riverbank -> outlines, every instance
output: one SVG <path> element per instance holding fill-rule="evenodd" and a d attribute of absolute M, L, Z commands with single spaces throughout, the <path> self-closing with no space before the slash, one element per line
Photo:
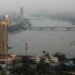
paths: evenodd
<path fill-rule="evenodd" d="M 30 27 L 31 27 L 31 26 L 30 22 L 26 19 L 24 20 L 18 24 L 10 26 L 8 26 L 8 32 L 13 32 L 19 30 L 24 30 Z"/>

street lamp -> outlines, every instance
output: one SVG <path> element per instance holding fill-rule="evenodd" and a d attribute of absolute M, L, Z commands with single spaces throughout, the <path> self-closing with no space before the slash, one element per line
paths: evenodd
<path fill-rule="evenodd" d="M 27 42 L 26 41 L 25 48 L 26 52 L 26 56 L 27 56 L 28 46 Z"/>

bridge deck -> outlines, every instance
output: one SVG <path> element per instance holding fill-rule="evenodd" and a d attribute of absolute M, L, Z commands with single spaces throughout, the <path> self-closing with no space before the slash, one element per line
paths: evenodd
<path fill-rule="evenodd" d="M 38 31 L 75 31 L 75 27 L 32 27 L 27 30 Z"/>

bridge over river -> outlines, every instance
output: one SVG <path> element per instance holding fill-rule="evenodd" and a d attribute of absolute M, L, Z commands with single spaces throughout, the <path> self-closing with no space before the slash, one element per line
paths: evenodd
<path fill-rule="evenodd" d="M 32 27 L 28 28 L 28 30 L 37 31 L 75 31 L 75 27 Z"/>

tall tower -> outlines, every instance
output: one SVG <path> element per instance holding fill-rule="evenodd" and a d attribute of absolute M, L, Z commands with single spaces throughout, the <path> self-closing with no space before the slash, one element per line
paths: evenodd
<path fill-rule="evenodd" d="M 24 10 L 22 6 L 20 9 L 20 19 L 22 22 L 24 15 Z"/>
<path fill-rule="evenodd" d="M 7 21 L 5 20 L 0 20 L 0 57 L 7 57 L 7 50 L 8 42 L 8 38 L 7 25 Z"/>
<path fill-rule="evenodd" d="M 23 17 L 24 15 L 24 10 L 22 6 L 20 9 L 20 16 Z"/>

